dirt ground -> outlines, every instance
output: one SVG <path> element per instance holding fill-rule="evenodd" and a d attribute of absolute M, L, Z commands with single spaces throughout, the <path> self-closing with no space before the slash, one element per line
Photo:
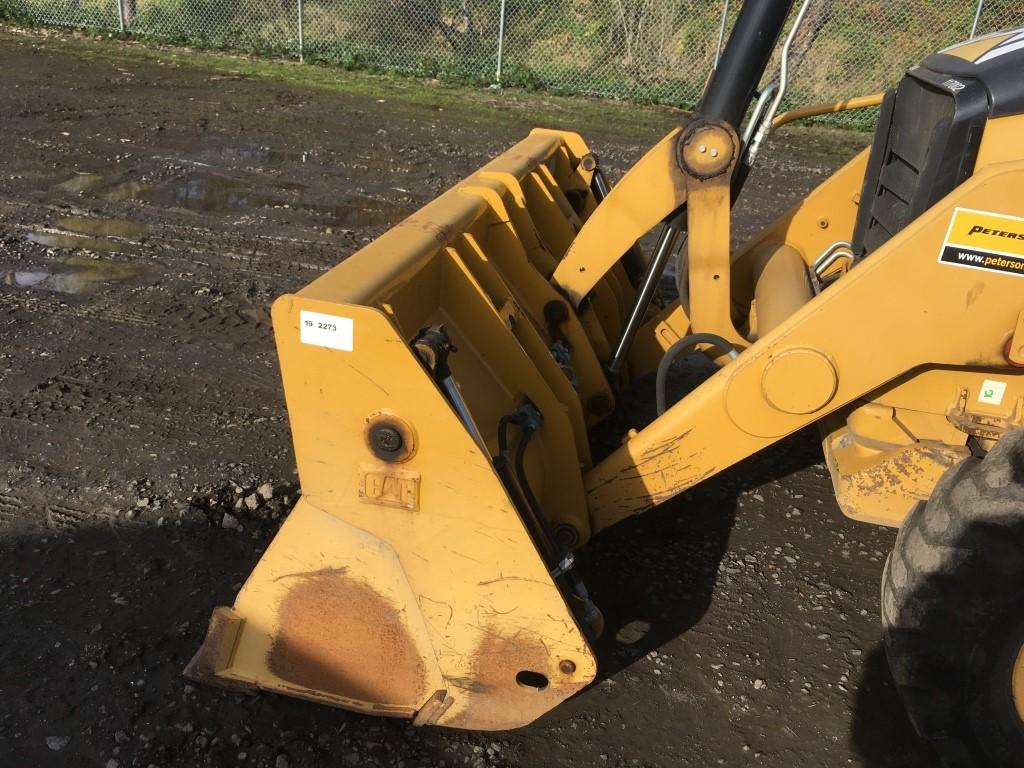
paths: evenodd
<path fill-rule="evenodd" d="M 532 726 L 510 733 L 464 733 L 364 717 L 269 694 L 249 697 L 189 685 L 179 674 L 203 636 L 211 607 L 230 602 L 298 492 L 268 313 L 272 298 L 306 283 L 522 136 L 539 118 L 583 131 L 616 178 L 678 116 L 628 109 L 509 94 L 487 94 L 352 75 L 353 88 L 316 88 L 251 73 L 245 65 L 117 44 L 7 30 L 0 33 L 0 605 L 0 766 L 494 766 L 929 766 L 934 762 L 902 714 L 879 647 L 878 583 L 894 532 L 848 522 L 833 501 L 814 432 L 800 434 L 664 506 L 603 534 L 580 554 L 588 585 L 607 618 L 600 681 Z M 747 235 L 789 205 L 867 141 L 866 137 L 797 129 L 774 141 L 745 192 L 738 228 Z M 617 427 L 634 426 L 653 415 L 651 387 L 639 387 L 627 397 Z"/>

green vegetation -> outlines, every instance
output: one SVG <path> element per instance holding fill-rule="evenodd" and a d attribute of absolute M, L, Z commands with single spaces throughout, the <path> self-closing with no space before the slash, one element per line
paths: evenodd
<path fill-rule="evenodd" d="M 587 95 L 688 108 L 696 102 L 714 60 L 721 9 L 721 0 L 507 0 L 502 81 L 504 85 L 559 94 Z M 462 84 L 487 85 L 495 81 L 500 0 L 303 0 L 305 60 L 352 70 L 393 71 Z M 889 0 L 817 0 L 797 41 L 796 56 L 800 64 L 790 92 L 788 104 L 828 101 L 880 90 L 894 83 L 906 68 L 933 51 L 968 37 L 975 8 L 975 0 L 919 0 L 913 3 L 894 3 Z M 298 0 L 121 0 L 125 25 L 131 35 L 207 49 L 299 57 Z M 0 0 L 0 19 L 109 30 L 118 30 L 117 0 Z M 1020 0 L 986 0 L 982 31 L 1021 22 Z M 855 116 L 828 119 L 848 124 Z M 740 3 L 732 2 L 732 18 Z M 870 124 L 871 114 L 858 119 Z"/>
<path fill-rule="evenodd" d="M 129 65 L 134 62 L 147 62 L 169 66 L 194 68 L 216 76 L 265 78 L 299 86 L 389 101 L 392 111 L 408 108 L 413 118 L 421 118 L 424 109 L 443 110 L 454 120 L 468 119 L 478 123 L 520 121 L 525 127 L 538 126 L 583 131 L 589 136 L 606 135 L 636 139 L 645 142 L 668 131 L 680 121 L 679 111 L 669 108 L 514 90 L 497 91 L 438 81 L 425 82 L 421 79 L 398 74 L 340 70 L 336 67 L 305 64 L 266 57 L 197 50 L 174 46 L 126 41 L 107 34 L 92 36 L 59 33 L 31 38 L 34 46 L 59 52 L 65 52 L 85 61 L 94 60 Z M 25 35 L 6 32 L 0 27 L 0 41 L 24 42 Z"/>

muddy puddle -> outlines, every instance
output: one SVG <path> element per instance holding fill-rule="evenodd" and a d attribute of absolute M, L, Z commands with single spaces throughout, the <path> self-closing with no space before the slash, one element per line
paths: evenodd
<path fill-rule="evenodd" d="M 328 225 L 345 228 L 391 226 L 414 212 L 411 206 L 360 196 L 333 205 L 303 200 L 304 185 L 276 181 L 272 190 L 256 188 L 244 181 L 217 175 L 197 174 L 157 184 L 149 184 L 137 181 L 124 181 L 99 191 L 98 195 L 104 199 L 114 201 L 136 200 L 142 202 L 205 213 L 226 212 L 242 212 L 271 208 L 287 208 L 311 213 Z"/>
<path fill-rule="evenodd" d="M 307 199 L 307 185 L 280 179 L 256 182 L 217 173 L 197 172 L 185 176 L 158 182 L 110 179 L 94 173 L 79 173 L 56 185 L 56 189 L 84 193 L 111 202 L 135 201 L 166 207 L 175 207 L 200 213 L 243 212 L 265 209 L 293 209 L 309 213 L 328 226 L 343 228 L 382 227 L 392 226 L 411 214 L 416 206 L 363 195 L 350 195 L 336 203 Z M 299 163 L 307 162 L 313 155 L 313 151 L 288 151 L 255 145 L 218 149 L 218 157 L 235 165 Z M 123 222 L 121 228 L 98 228 L 88 219 L 80 218 L 73 224 L 63 226 L 87 236 L 137 238 L 145 231 L 131 222 Z M 50 247 L 110 250 L 95 242 L 82 244 L 66 236 L 47 233 L 32 237 L 33 241 Z"/>
<path fill-rule="evenodd" d="M 341 227 L 365 227 L 392 226 L 412 214 L 415 208 L 368 198 L 360 198 L 344 204 L 331 206 L 310 206 L 308 210 L 321 213 L 330 225 Z"/>
<path fill-rule="evenodd" d="M 228 164 L 243 164 L 263 166 L 269 165 L 273 166 L 294 163 L 304 164 L 311 161 L 316 153 L 311 150 L 295 151 L 254 144 L 252 145 L 234 146 L 223 148 L 216 153 L 216 158 Z"/>
<path fill-rule="evenodd" d="M 79 252 L 115 253 L 123 250 L 124 243 L 143 236 L 147 230 L 146 225 L 134 221 L 78 216 L 67 216 L 56 220 L 51 228 L 26 233 L 24 239 L 48 248 L 71 252 L 52 266 L 21 270 L 0 270 L 0 283 L 9 286 L 72 294 L 88 294 L 102 284 L 121 281 L 140 276 L 153 269 L 148 265 L 92 257 Z"/>
<path fill-rule="evenodd" d="M 112 238 L 123 240 L 131 240 L 141 237 L 147 230 L 146 225 L 127 220 L 71 216 L 58 219 L 51 228 L 30 232 L 25 235 L 25 240 L 50 248 L 74 251 L 79 250 L 112 253 L 122 250 L 121 244 Z"/>
<path fill-rule="evenodd" d="M 131 263 L 89 258 L 82 256 L 70 256 L 51 268 L 28 270 L 13 270 L 0 272 L 0 283 L 9 286 L 78 295 L 88 294 L 104 284 L 119 282 L 142 276 L 153 270 L 151 266 Z"/>
<path fill-rule="evenodd" d="M 105 252 L 116 252 L 120 250 L 117 243 L 109 240 L 81 236 L 70 233 L 48 232 L 32 232 L 25 235 L 26 240 L 49 248 L 67 250 L 81 250 Z"/>
<path fill-rule="evenodd" d="M 151 189 L 151 185 L 137 181 L 126 181 L 115 184 L 104 189 L 97 194 L 100 198 L 113 201 L 136 200 L 142 199 L 142 194 Z"/>
<path fill-rule="evenodd" d="M 287 204 L 281 197 L 256 190 L 240 181 L 221 177 L 196 175 L 156 185 L 135 181 L 121 182 L 98 193 L 103 199 L 116 201 L 133 200 L 160 205 L 177 207 L 199 212 L 238 211 Z"/>
<path fill-rule="evenodd" d="M 76 192 L 81 192 L 89 190 L 99 185 L 104 181 L 101 175 L 93 173 L 77 173 L 67 180 L 56 185 L 55 188 L 67 191 Z"/>

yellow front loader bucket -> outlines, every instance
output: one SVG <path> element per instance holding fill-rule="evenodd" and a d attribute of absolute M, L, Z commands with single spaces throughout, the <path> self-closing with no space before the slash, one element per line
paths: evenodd
<path fill-rule="evenodd" d="M 273 319 L 303 495 L 231 607 L 216 608 L 205 642 L 186 672 L 195 679 L 231 687 L 267 689 L 364 712 L 462 728 L 507 729 L 528 723 L 593 681 L 597 666 L 586 635 L 599 627 L 600 617 L 572 573 L 570 549 L 590 535 L 583 474 L 591 465 L 586 428 L 613 410 L 613 395 L 601 367 L 608 346 L 592 342 L 616 332 L 635 293 L 621 265 L 608 274 L 595 291 L 588 329 L 548 280 L 596 201 L 590 187 L 596 163 L 578 135 L 539 130 L 304 289 L 275 301 Z"/>

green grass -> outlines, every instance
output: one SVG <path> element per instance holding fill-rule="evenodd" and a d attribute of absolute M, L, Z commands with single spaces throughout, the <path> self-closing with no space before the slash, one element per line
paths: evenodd
<path fill-rule="evenodd" d="M 507 7 L 503 84 L 516 92 L 543 92 L 547 97 L 580 96 L 687 109 L 698 99 L 713 60 L 721 4 L 676 0 L 654 3 L 619 3 L 608 0 L 509 0 Z M 486 3 L 473 4 L 470 21 L 463 22 L 462 11 L 470 7 L 458 0 L 345 0 L 304 0 L 305 51 L 308 62 L 343 71 L 418 77 L 457 86 L 486 87 L 496 75 L 497 9 Z M 906 69 L 932 52 L 968 35 L 975 3 L 958 4 L 951 0 L 924 0 L 908 5 L 879 0 L 821 0 L 823 8 L 831 10 L 792 81 L 787 104 L 807 104 L 863 95 L 895 84 Z M 299 31 L 295 0 L 133 0 L 130 23 L 132 40 L 186 46 L 195 51 L 252 54 L 275 60 L 297 56 Z M 0 0 L 0 20 L 107 30 L 119 26 L 112 0 Z M 987 0 L 986 17 L 990 23 L 1019 19 L 1019 0 Z M 871 125 L 870 115 L 844 114 L 822 118 L 819 123 L 863 129 Z M 317 79 L 333 79 L 317 70 Z M 731 5 L 734 19 L 739 3 Z"/>
<path fill-rule="evenodd" d="M 505 122 L 512 119 L 528 124 L 628 137 L 648 136 L 653 132 L 666 132 L 679 123 L 683 112 L 665 107 L 643 106 L 634 103 L 557 95 L 548 92 L 511 88 L 494 90 L 437 80 L 425 80 L 416 73 L 380 72 L 342 69 L 335 66 L 189 48 L 147 41 L 121 39 L 113 33 L 91 33 L 0 27 L 0 42 L 23 41 L 27 35 L 41 48 L 87 60 L 121 63 L 141 62 L 199 69 L 213 74 L 264 78 L 300 87 L 389 100 L 393 107 L 440 109 L 469 116 L 481 122 Z"/>
<path fill-rule="evenodd" d="M 293 59 L 213 51 L 108 33 L 55 30 L 51 28 L 0 26 L 0 43 L 31 40 L 36 47 L 82 59 L 119 64 L 135 62 L 194 69 L 217 75 L 263 78 L 295 86 L 388 101 L 391 110 L 422 114 L 423 109 L 447 111 L 453 120 L 468 119 L 487 125 L 514 121 L 526 126 L 540 126 L 577 131 L 587 137 L 604 136 L 648 142 L 678 125 L 686 112 L 662 105 L 557 94 L 546 89 L 508 87 L 498 90 L 439 79 L 427 79 L 429 72 L 375 71 L 357 63 L 354 69 L 345 68 L 342 62 L 301 64 Z M 873 110 L 851 114 L 855 130 L 873 130 Z M 847 132 L 826 118 L 810 122 L 838 133 Z"/>

